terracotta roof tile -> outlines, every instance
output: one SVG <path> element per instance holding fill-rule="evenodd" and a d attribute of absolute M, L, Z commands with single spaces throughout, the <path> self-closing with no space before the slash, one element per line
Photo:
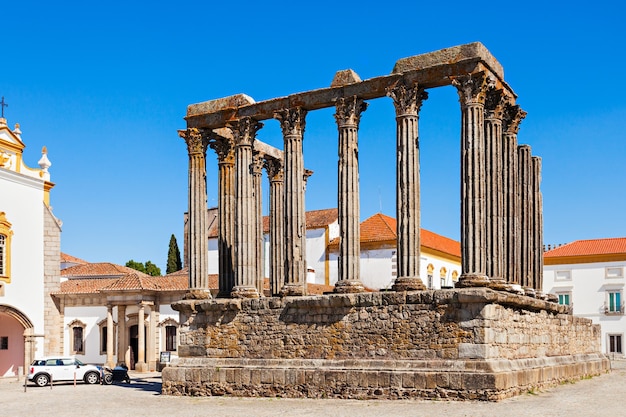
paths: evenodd
<path fill-rule="evenodd" d="M 626 254 L 626 237 L 620 238 L 610 238 L 600 239 L 580 240 L 569 243 L 548 251 L 544 253 L 544 258 L 570 257 L 577 256 L 610 255 Z"/>
<path fill-rule="evenodd" d="M 372 243 L 377 242 L 395 244 L 397 237 L 397 223 L 396 219 L 378 212 L 361 223 L 361 243 Z M 452 239 L 437 234 L 422 228 L 421 231 L 421 246 L 451 255 L 461 257 L 460 243 Z M 339 245 L 339 238 L 334 238 L 328 246 L 335 247 Z"/>
<path fill-rule="evenodd" d="M 305 213 L 306 225 L 307 229 L 316 229 L 328 226 L 338 220 L 338 209 L 334 208 L 330 209 L 325 209 L 308 211 Z M 209 221 L 210 225 L 208 233 L 208 238 L 217 238 L 219 230 L 216 218 L 217 214 L 217 209 L 209 209 Z M 269 216 L 263 216 L 263 227 L 264 233 L 269 233 Z M 213 223 L 211 219 L 214 219 Z"/>
<path fill-rule="evenodd" d="M 61 262 L 66 262 L 78 264 L 87 264 L 88 262 L 79 258 L 70 255 L 65 253 L 61 252 Z"/>
<path fill-rule="evenodd" d="M 83 294 L 98 293 L 101 289 L 110 285 L 119 279 L 117 278 L 84 278 L 82 279 L 72 279 L 62 282 L 61 283 L 59 291 L 52 293 L 55 294 Z"/>
<path fill-rule="evenodd" d="M 136 273 L 141 275 L 150 276 L 148 275 L 125 266 L 117 265 L 116 264 L 103 262 L 104 263 L 88 263 L 80 265 L 77 265 L 66 268 L 61 271 L 61 275 L 65 277 L 100 277 L 115 276 L 120 277 L 130 273 Z"/>

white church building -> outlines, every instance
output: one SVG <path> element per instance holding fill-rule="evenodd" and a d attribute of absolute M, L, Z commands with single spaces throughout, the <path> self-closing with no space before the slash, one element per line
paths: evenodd
<path fill-rule="evenodd" d="M 51 165 L 45 147 L 39 157 L 38 168 L 31 168 L 25 162 L 25 146 L 19 124 L 10 129 L 5 118 L 0 118 L 0 376 L 13 376 L 24 371 L 35 357 L 58 352 L 61 346 L 61 316 L 58 306 L 49 294 L 60 289 L 60 244 L 61 222 L 53 215 L 50 203 L 50 192 L 53 187 L 48 169 Z"/>

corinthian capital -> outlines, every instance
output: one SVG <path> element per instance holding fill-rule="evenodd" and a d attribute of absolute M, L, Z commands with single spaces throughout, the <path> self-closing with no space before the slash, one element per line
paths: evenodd
<path fill-rule="evenodd" d="M 345 98 L 343 97 L 338 99 L 336 103 L 336 112 L 334 116 L 338 125 L 338 126 L 347 125 L 359 126 L 360 118 L 361 113 L 367 109 L 368 105 L 364 100 L 355 96 L 352 97 Z"/>
<path fill-rule="evenodd" d="M 284 136 L 295 135 L 301 135 L 304 133 L 305 125 L 305 119 L 307 111 L 301 107 L 295 107 L 297 108 L 284 109 L 274 113 L 274 118 L 280 121 L 282 131 Z"/>
<path fill-rule="evenodd" d="M 270 157 L 266 157 L 264 161 L 264 166 L 267 172 L 269 180 L 272 182 L 277 181 L 283 181 L 283 163 L 281 160 Z"/>
<path fill-rule="evenodd" d="M 218 158 L 218 162 L 234 162 L 234 143 L 233 139 L 214 134 L 209 136 L 209 147 L 214 150 Z"/>
<path fill-rule="evenodd" d="M 502 89 L 499 89 L 493 86 L 489 86 L 486 92 L 485 103 L 485 110 L 487 118 L 491 118 L 502 119 L 503 114 L 504 106 L 506 102 L 506 98 Z"/>
<path fill-rule="evenodd" d="M 397 116 L 406 115 L 417 115 L 421 108 L 423 101 L 428 98 L 428 93 L 421 87 L 416 84 L 412 86 L 406 86 L 403 82 L 394 86 L 387 88 L 386 93 L 387 96 L 393 99 L 394 104 Z"/>
<path fill-rule="evenodd" d="M 231 129 L 233 135 L 234 145 L 252 145 L 256 136 L 256 132 L 263 127 L 262 123 L 255 120 L 250 117 L 244 117 L 237 121 L 229 124 L 226 126 Z"/>
<path fill-rule="evenodd" d="M 452 85 L 456 87 L 459 96 L 459 100 L 462 106 L 473 104 L 484 104 L 486 99 L 486 92 L 488 85 L 487 78 L 484 72 L 480 72 L 462 76 L 454 77 L 452 80 Z"/>
<path fill-rule="evenodd" d="M 506 103 L 504 107 L 503 116 L 503 130 L 508 134 L 517 134 L 519 129 L 519 125 L 525 117 L 527 113 L 521 109 L 519 105 L 515 105 L 510 103 Z"/>
<path fill-rule="evenodd" d="M 187 145 L 189 155 L 196 154 L 206 154 L 206 151 L 208 143 L 208 137 L 202 134 L 199 129 L 195 128 L 190 128 L 183 130 L 178 130 L 179 136 L 184 139 Z"/>

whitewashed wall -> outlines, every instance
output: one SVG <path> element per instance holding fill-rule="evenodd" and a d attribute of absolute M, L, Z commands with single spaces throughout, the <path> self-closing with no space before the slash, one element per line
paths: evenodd
<path fill-rule="evenodd" d="M 43 181 L 22 175 L 14 172 L 0 169 L 0 196 L 11 196 L 0 200 L 0 211 L 5 212 L 6 218 L 11 224 L 11 229 L 13 233 L 11 240 L 11 283 L 3 283 L 5 296 L 0 298 L 0 304 L 11 306 L 25 315 L 34 324 L 34 334 L 44 335 L 44 202 Z M 37 338 L 35 356 L 42 356 L 44 351 L 43 338 Z"/>
<path fill-rule="evenodd" d="M 545 292 L 555 294 L 571 293 L 569 302 L 573 304 L 573 315 L 591 319 L 595 323 L 601 325 L 602 333 L 602 352 L 609 354 L 608 334 L 622 334 L 622 349 L 626 349 L 626 318 L 623 314 L 619 315 L 607 315 L 604 311 L 604 307 L 609 291 L 621 291 L 621 299 L 624 303 L 624 291 L 626 268 L 626 261 L 618 262 L 603 262 L 579 264 L 544 265 L 543 288 Z M 621 277 L 608 277 L 607 270 L 621 270 Z"/>

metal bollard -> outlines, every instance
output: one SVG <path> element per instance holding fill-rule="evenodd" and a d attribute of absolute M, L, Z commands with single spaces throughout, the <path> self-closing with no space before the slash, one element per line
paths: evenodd
<path fill-rule="evenodd" d="M 24 392 L 27 392 L 28 378 L 28 377 L 26 374 L 24 381 Z"/>

